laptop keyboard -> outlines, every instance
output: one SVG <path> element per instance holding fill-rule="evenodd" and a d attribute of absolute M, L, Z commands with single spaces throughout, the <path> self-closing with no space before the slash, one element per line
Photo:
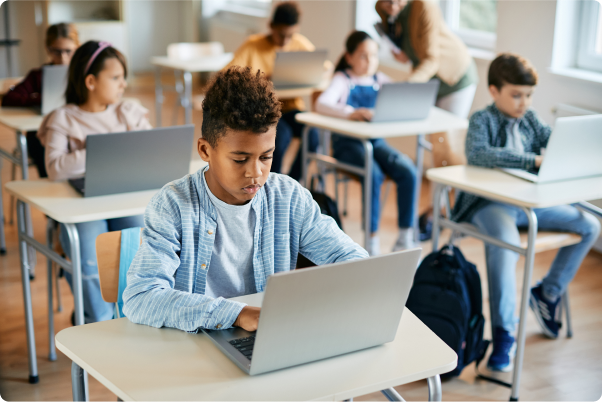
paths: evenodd
<path fill-rule="evenodd" d="M 255 339 L 255 336 L 250 336 L 250 337 L 235 339 L 228 342 L 235 347 L 235 348 L 251 361 L 252 356 Z"/>

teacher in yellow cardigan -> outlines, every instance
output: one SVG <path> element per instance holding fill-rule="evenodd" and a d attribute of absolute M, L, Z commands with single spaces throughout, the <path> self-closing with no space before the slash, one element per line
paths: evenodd
<path fill-rule="evenodd" d="M 413 67 L 408 82 L 425 82 L 436 77 L 440 82 L 436 106 L 464 118 L 468 117 L 478 82 L 478 75 L 476 66 L 465 45 L 460 38 L 455 35 L 445 23 L 438 4 L 432 1 L 424 0 L 378 0 L 375 7 L 381 19 L 381 23 L 377 24 L 382 34 L 387 36 L 397 48 L 393 52 L 396 59 L 401 62 L 412 61 Z"/>

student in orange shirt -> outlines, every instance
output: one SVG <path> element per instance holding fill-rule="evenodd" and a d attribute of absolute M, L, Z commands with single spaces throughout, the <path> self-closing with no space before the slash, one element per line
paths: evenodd
<path fill-rule="evenodd" d="M 236 51 L 233 59 L 225 69 L 234 65 L 249 67 L 253 70 L 260 70 L 266 74 L 268 78 L 272 75 L 277 52 L 304 51 L 314 51 L 315 47 L 308 39 L 299 33 L 300 29 L 299 23 L 301 14 L 298 4 L 293 1 L 277 3 L 269 26 L 270 30 L 268 34 L 259 34 L 251 35 Z M 271 172 L 280 173 L 283 156 L 290 143 L 292 137 L 301 138 L 304 126 L 295 121 L 295 115 L 306 109 L 302 98 L 295 98 L 291 99 L 281 99 L 282 105 L 282 117 L 277 126 L 276 148 L 274 152 Z M 301 173 L 301 147 L 289 173 L 292 178 L 299 180 Z M 313 128 L 310 133 L 310 142 L 309 147 L 310 151 L 315 151 L 318 144 L 318 134 Z"/>

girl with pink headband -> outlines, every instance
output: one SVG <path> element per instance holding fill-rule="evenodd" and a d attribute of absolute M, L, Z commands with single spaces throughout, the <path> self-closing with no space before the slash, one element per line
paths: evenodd
<path fill-rule="evenodd" d="M 152 128 L 147 118 L 148 110 L 138 104 L 120 100 L 126 87 L 127 68 L 125 56 L 107 42 L 90 41 L 83 44 L 74 54 L 69 67 L 68 86 L 66 92 L 66 105 L 54 111 L 45 118 L 37 135 L 45 146 L 46 169 L 51 180 L 64 180 L 83 176 L 85 172 L 86 146 L 86 137 L 90 135 L 148 129 Z M 113 305 L 103 301 L 101 297 L 95 248 L 95 239 L 101 233 L 139 226 L 143 226 L 142 215 L 122 218 L 96 221 L 77 224 L 80 240 L 80 250 L 81 254 L 85 321 L 91 322 L 113 319 Z M 60 241 L 66 254 L 70 256 L 69 243 L 64 229 L 62 227 Z M 66 273 L 67 280 L 71 285 L 71 275 Z"/>

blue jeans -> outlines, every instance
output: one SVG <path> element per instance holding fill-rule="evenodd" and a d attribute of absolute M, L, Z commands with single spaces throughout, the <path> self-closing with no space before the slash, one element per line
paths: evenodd
<path fill-rule="evenodd" d="M 380 195 L 381 187 L 386 174 L 396 183 L 397 189 L 398 222 L 399 228 L 406 228 L 413 227 L 416 217 L 415 201 L 417 177 L 416 167 L 410 158 L 387 144 L 383 139 L 371 140 L 373 148 L 372 191 L 371 214 L 371 232 L 375 233 L 378 229 L 380 214 Z M 337 134 L 332 135 L 333 156 L 340 161 L 354 165 L 363 167 L 365 162 L 365 151 L 361 141 Z"/>
<path fill-rule="evenodd" d="M 569 205 L 534 210 L 537 217 L 539 230 L 564 231 L 579 234 L 583 240 L 578 244 L 561 248 L 542 282 L 543 293 L 554 298 L 563 295 L 578 269 L 582 261 L 600 234 L 600 223 L 595 217 Z M 501 327 L 510 332 L 515 331 L 516 288 L 515 269 L 519 254 L 510 250 L 487 244 L 485 245 L 487 267 L 492 328 Z M 500 203 L 490 203 L 474 214 L 472 222 L 483 233 L 520 247 L 519 228 L 528 226 L 527 216 L 520 208 Z"/>
<path fill-rule="evenodd" d="M 96 254 L 96 239 L 98 235 L 111 231 L 116 231 L 133 227 L 144 227 L 143 215 L 120 218 L 79 223 L 76 226 L 79 233 L 83 298 L 85 323 L 89 323 L 113 319 L 114 304 L 105 302 L 102 298 L 100 290 L 99 278 Z M 69 239 L 65 227 L 61 223 L 60 240 L 61 244 L 66 255 L 70 257 L 71 253 Z M 65 272 L 66 279 L 73 290 L 71 273 Z"/>

